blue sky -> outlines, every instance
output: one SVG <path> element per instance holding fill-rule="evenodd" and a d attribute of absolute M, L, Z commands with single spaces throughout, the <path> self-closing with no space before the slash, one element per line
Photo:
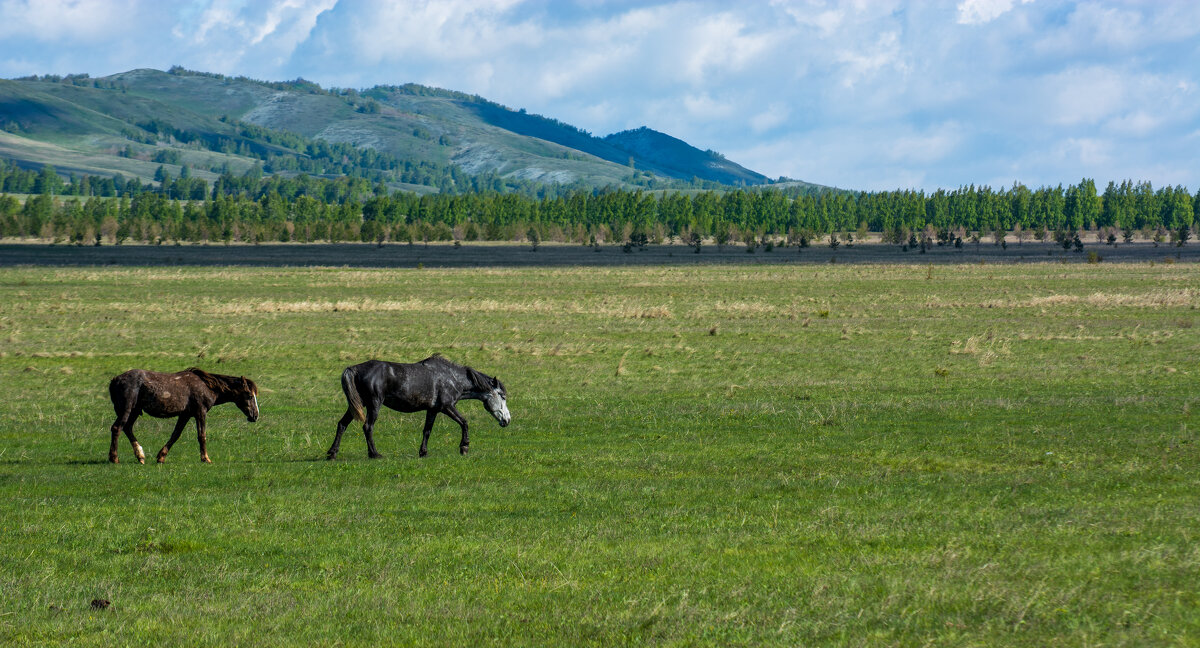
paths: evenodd
<path fill-rule="evenodd" d="M 637 2 L 622 0 L 448 0 L 437 2 L 390 0 L 0 0 L 0 76 L 87 72 L 96 77 L 139 67 L 167 68 L 172 65 L 270 80 L 304 77 L 327 86 L 353 87 L 416 82 L 479 94 L 509 106 L 554 117 L 601 135 L 646 124 L 767 174 L 857 189 L 950 188 L 965 184 L 1067 184 L 1089 176 L 1101 183 L 1128 178 L 1200 188 L 1200 1 L 1144 1 L 968 0 L 920 3 L 885 0 L 765 0 L 757 2 Z"/>

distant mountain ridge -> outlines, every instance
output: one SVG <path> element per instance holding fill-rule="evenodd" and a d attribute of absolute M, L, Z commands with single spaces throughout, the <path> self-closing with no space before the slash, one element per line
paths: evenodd
<path fill-rule="evenodd" d="M 724 156 L 712 151 L 702 151 L 677 138 L 645 127 L 607 135 L 604 140 L 636 159 L 670 171 L 672 176 L 682 178 L 697 177 L 729 185 L 755 185 L 769 182 L 767 177 L 728 160 Z"/>
<path fill-rule="evenodd" d="M 161 164 L 176 176 L 185 165 L 198 177 L 212 179 L 225 172 L 242 173 L 260 165 L 266 173 L 357 174 L 402 189 L 418 191 L 459 191 L 551 183 L 579 188 L 705 188 L 758 185 L 770 182 L 765 176 L 668 135 L 644 127 L 601 138 L 558 120 L 511 109 L 475 95 L 412 84 L 374 87 L 366 90 L 326 89 L 307 81 L 267 82 L 173 68 L 167 72 L 144 68 L 94 79 L 84 75 L 33 77 L 0 81 L 0 156 L 30 167 L 51 163 L 61 172 L 152 177 Z"/>

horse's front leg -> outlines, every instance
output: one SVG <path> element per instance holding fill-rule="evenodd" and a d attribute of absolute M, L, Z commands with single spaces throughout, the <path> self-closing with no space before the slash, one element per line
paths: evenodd
<path fill-rule="evenodd" d="M 465 455 L 469 452 L 469 444 L 468 425 L 466 420 L 457 410 L 453 405 L 445 406 L 442 411 L 453 420 L 460 425 L 462 434 L 460 442 L 460 454 Z"/>
<path fill-rule="evenodd" d="M 212 463 L 207 453 L 206 446 L 206 412 L 201 412 L 195 416 L 197 431 L 197 435 L 200 451 L 201 461 L 205 463 Z"/>
<path fill-rule="evenodd" d="M 437 414 L 437 410 L 431 409 L 427 411 L 427 413 L 423 433 L 422 442 L 419 451 L 419 457 L 423 457 L 427 456 L 427 445 Z"/>
<path fill-rule="evenodd" d="M 179 418 L 171 435 L 166 443 L 157 455 L 157 463 L 164 463 L 165 459 L 171 448 L 178 440 L 187 423 L 191 418 L 189 414 L 183 413 Z"/>

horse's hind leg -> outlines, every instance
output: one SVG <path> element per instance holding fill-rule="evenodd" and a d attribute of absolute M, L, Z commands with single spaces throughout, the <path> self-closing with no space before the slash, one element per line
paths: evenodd
<path fill-rule="evenodd" d="M 354 418 L 354 413 L 352 408 L 348 408 L 346 412 L 339 421 L 335 438 L 326 455 L 326 460 L 333 460 L 337 455 L 342 437 L 347 427 Z"/>
<path fill-rule="evenodd" d="M 157 463 L 164 463 L 165 459 L 171 448 L 178 440 L 191 417 L 187 414 L 183 414 L 179 418 L 175 427 L 170 437 L 157 456 Z"/>
<path fill-rule="evenodd" d="M 145 454 L 142 447 L 138 442 L 133 433 L 133 426 L 137 418 L 138 414 L 136 411 L 124 426 L 124 431 L 132 446 L 139 464 L 145 464 Z"/>
<path fill-rule="evenodd" d="M 109 457 L 109 462 L 114 463 L 119 463 L 118 454 L 118 441 L 124 422 L 124 417 L 118 417 L 111 427 L 111 439 Z"/>
<path fill-rule="evenodd" d="M 376 449 L 373 438 L 373 428 L 378 416 L 380 407 L 379 403 L 368 403 L 365 408 L 365 420 L 363 424 L 363 429 L 368 449 L 368 457 L 374 459 L 383 457 Z"/>
<path fill-rule="evenodd" d="M 139 413 L 136 410 L 120 413 L 110 429 L 111 435 L 109 458 L 110 463 L 119 463 L 118 454 L 118 441 L 120 435 L 123 429 L 133 445 L 135 454 L 138 458 L 140 462 L 144 463 L 144 454 L 132 433 L 132 427 L 137 418 Z"/>

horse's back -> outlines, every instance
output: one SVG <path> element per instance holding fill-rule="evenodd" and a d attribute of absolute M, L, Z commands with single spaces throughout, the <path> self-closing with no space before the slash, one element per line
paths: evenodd
<path fill-rule="evenodd" d="M 381 380 L 387 382 L 404 381 L 422 376 L 428 372 L 428 368 L 420 363 L 402 363 L 373 359 L 347 368 L 360 377 L 372 380 Z"/>
<path fill-rule="evenodd" d="M 115 376 L 110 382 L 110 391 L 115 387 L 124 387 L 128 386 L 137 387 L 147 383 L 185 380 L 190 372 L 164 373 L 141 369 L 132 369 Z"/>
<path fill-rule="evenodd" d="M 358 390 L 366 395 L 377 398 L 387 407 L 404 412 L 417 411 L 432 408 L 437 400 L 437 377 L 430 367 L 422 362 L 414 363 L 400 363 L 378 360 L 371 360 L 348 368 L 353 371 Z"/>
<path fill-rule="evenodd" d="M 189 372 L 165 373 L 139 369 L 133 369 L 116 376 L 110 381 L 109 390 L 115 407 L 120 407 L 131 402 L 146 413 L 159 417 L 174 416 L 187 409 L 199 378 Z"/>

